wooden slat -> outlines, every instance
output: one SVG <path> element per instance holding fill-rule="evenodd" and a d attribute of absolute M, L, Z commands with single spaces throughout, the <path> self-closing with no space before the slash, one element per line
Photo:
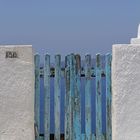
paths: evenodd
<path fill-rule="evenodd" d="M 55 120 L 55 140 L 60 140 L 60 101 L 61 85 L 61 57 L 60 55 L 56 55 L 55 58 L 55 86 L 54 93 L 55 99 L 54 104 Z"/>
<path fill-rule="evenodd" d="M 74 118 L 73 123 L 74 121 L 73 130 L 74 130 L 73 135 L 73 140 L 81 140 L 81 112 L 80 108 L 81 110 L 80 103 L 80 98 L 81 82 L 81 77 L 80 79 L 81 71 L 81 60 L 80 55 L 75 55 L 75 63 L 74 65 L 75 79 L 73 79 L 75 84 L 75 88 L 74 99 L 74 107 L 73 110 L 74 108 L 73 112 L 74 110 L 73 114 L 74 114 L 73 120 Z"/>
<path fill-rule="evenodd" d="M 45 56 L 44 69 L 44 140 L 50 140 L 50 57 L 47 53 Z"/>
<path fill-rule="evenodd" d="M 75 85 L 76 84 L 75 81 L 75 63 L 74 54 L 71 54 L 70 57 L 70 117 L 71 126 L 70 129 L 71 127 L 70 132 L 71 137 L 70 135 L 71 139 L 69 140 L 73 140 L 73 139 L 74 134 L 73 136 L 74 132 L 73 134 L 74 130 L 74 117 L 73 119 L 74 115 L 73 112 L 74 114 L 74 99 Z"/>
<path fill-rule="evenodd" d="M 92 140 L 93 140 L 97 139 L 95 138 L 95 134 L 92 134 Z"/>
<path fill-rule="evenodd" d="M 102 136 L 102 140 L 106 140 L 106 133 L 103 133 Z"/>
<path fill-rule="evenodd" d="M 111 117 L 112 117 L 111 114 L 111 101 L 112 95 L 111 91 L 112 93 L 111 88 L 111 54 L 107 54 L 106 57 L 106 140 L 112 140 L 112 132 Z"/>
<path fill-rule="evenodd" d="M 83 132 L 81 135 L 81 140 L 87 140 L 85 138 L 85 134 Z"/>
<path fill-rule="evenodd" d="M 36 140 L 39 140 L 40 126 L 40 57 L 37 53 L 34 57 L 35 71 L 35 128 L 36 136 Z"/>
<path fill-rule="evenodd" d="M 102 100 L 101 85 L 101 58 L 100 54 L 97 54 L 96 57 L 96 140 L 101 140 L 102 138 Z"/>
<path fill-rule="evenodd" d="M 71 106 L 70 105 L 70 56 L 66 56 L 65 59 L 65 72 L 66 86 L 65 102 L 65 140 L 71 140 L 71 125 L 70 110 Z"/>
<path fill-rule="evenodd" d="M 86 55 L 85 58 L 85 76 L 86 80 L 85 87 L 85 134 L 86 140 L 91 140 L 92 138 L 91 122 L 91 57 L 90 55 Z"/>

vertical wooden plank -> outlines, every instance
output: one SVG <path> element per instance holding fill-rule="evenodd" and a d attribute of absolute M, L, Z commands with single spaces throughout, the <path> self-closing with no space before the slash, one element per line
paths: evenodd
<path fill-rule="evenodd" d="M 81 110 L 80 103 L 80 97 L 81 81 L 81 76 L 80 78 L 81 74 L 81 60 L 80 55 L 76 54 L 78 55 L 75 55 L 75 59 L 74 70 L 75 74 L 74 78 L 75 86 L 74 101 L 74 115 L 73 120 L 74 118 L 73 123 L 74 123 L 73 130 L 74 128 L 73 136 L 73 140 L 81 140 L 81 112 L 80 108 Z"/>
<path fill-rule="evenodd" d="M 75 87 L 74 89 L 75 84 L 74 75 L 74 54 L 72 54 L 67 57 L 67 62 L 68 66 L 67 64 L 68 68 L 67 66 L 68 71 L 66 73 L 66 81 L 67 79 L 66 84 L 66 105 L 65 103 L 66 107 L 65 105 L 66 113 L 65 112 L 66 117 L 65 122 L 66 126 L 65 131 L 66 129 L 65 134 L 65 139 L 68 140 L 73 140 L 73 117 L 74 101 L 74 93 Z"/>
<path fill-rule="evenodd" d="M 70 135 L 71 139 L 69 140 L 73 140 L 73 139 L 74 134 L 73 136 L 74 129 L 74 117 L 73 119 L 74 115 L 73 112 L 74 114 L 74 99 L 75 85 L 76 84 L 75 81 L 75 63 L 74 54 L 71 54 L 70 57 L 70 117 L 71 121 L 70 119 L 71 124 L 70 131 L 71 129 L 70 133 L 71 137 Z"/>
<path fill-rule="evenodd" d="M 112 95 L 111 91 L 112 93 L 111 88 L 111 61 L 112 57 L 111 59 L 111 54 L 107 54 L 106 57 L 106 140 L 112 140 L 112 125 L 111 121 L 112 123 L 111 116 L 112 118 L 111 113 L 111 101 Z"/>
<path fill-rule="evenodd" d="M 106 140 L 106 133 L 102 133 L 102 139 L 100 140 Z"/>
<path fill-rule="evenodd" d="M 37 53 L 34 57 L 35 71 L 35 124 L 36 136 L 36 140 L 39 140 L 40 128 L 40 55 L 38 54 Z"/>
<path fill-rule="evenodd" d="M 60 55 L 56 55 L 55 58 L 55 88 L 54 90 L 55 94 L 54 92 L 55 96 L 54 106 L 55 118 L 55 140 L 60 140 L 60 100 L 61 84 L 61 57 Z"/>
<path fill-rule="evenodd" d="M 92 134 L 92 140 L 93 140 L 97 139 L 95 138 L 95 134 Z"/>
<path fill-rule="evenodd" d="M 96 57 L 96 140 L 101 140 L 102 138 L 102 100 L 101 85 L 101 58 L 100 54 L 97 54 Z"/>
<path fill-rule="evenodd" d="M 65 73 L 66 87 L 65 102 L 65 140 L 71 140 L 71 124 L 70 109 L 70 56 L 69 55 L 65 57 Z"/>
<path fill-rule="evenodd" d="M 85 140 L 86 136 L 85 133 L 82 133 L 81 136 L 81 140 Z"/>
<path fill-rule="evenodd" d="M 50 140 L 50 57 L 47 53 L 45 56 L 44 69 L 44 140 Z"/>
<path fill-rule="evenodd" d="M 91 122 L 91 57 L 90 55 L 86 55 L 85 58 L 85 76 L 86 80 L 85 87 L 85 134 L 86 140 L 91 140 L 92 138 Z"/>

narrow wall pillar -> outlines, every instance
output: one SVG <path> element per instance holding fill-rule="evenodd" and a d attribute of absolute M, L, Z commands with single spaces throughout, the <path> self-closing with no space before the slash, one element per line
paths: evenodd
<path fill-rule="evenodd" d="M 22 45 L 10 45 L 6 46 L 0 46 L 0 140 L 34 140 L 34 68 L 33 55 L 32 46 Z"/>
<path fill-rule="evenodd" d="M 131 44 L 125 44 L 113 45 L 112 60 L 112 91 L 113 96 L 112 101 L 112 130 L 113 140 L 139 140 L 140 138 L 140 37 L 138 34 L 138 38 L 134 39 L 131 40 Z"/>

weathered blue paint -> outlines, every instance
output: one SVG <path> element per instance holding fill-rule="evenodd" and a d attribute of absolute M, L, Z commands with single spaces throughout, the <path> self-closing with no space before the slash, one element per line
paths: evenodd
<path fill-rule="evenodd" d="M 80 55 L 77 54 L 77 56 L 76 54 L 74 59 L 73 57 L 74 61 L 74 69 L 75 75 L 73 79 L 74 79 L 75 87 L 74 97 L 74 101 L 73 116 L 74 114 L 73 119 L 74 119 L 73 122 L 74 122 L 73 127 L 73 140 L 81 140 L 81 117 L 80 102 L 80 98 L 81 82 L 81 60 Z"/>
<path fill-rule="evenodd" d="M 44 67 L 44 140 L 50 140 L 50 57 L 47 53 L 45 56 Z"/>
<path fill-rule="evenodd" d="M 75 63 L 74 54 L 71 54 L 70 57 L 70 112 L 71 126 L 70 136 L 71 134 L 70 138 L 71 136 L 70 140 L 73 140 L 74 138 L 74 113 L 73 115 L 74 111 L 74 99 L 75 85 L 76 84 L 75 79 Z"/>
<path fill-rule="evenodd" d="M 102 100 L 101 85 L 101 58 L 100 54 L 97 54 L 96 57 L 96 140 L 101 140 L 102 138 Z"/>
<path fill-rule="evenodd" d="M 55 120 L 55 140 L 60 140 L 60 101 L 61 85 L 61 57 L 60 55 L 56 55 L 55 58 L 55 90 L 54 88 L 55 94 L 54 92 L 55 96 L 54 94 L 55 98 L 54 104 Z"/>
<path fill-rule="evenodd" d="M 39 140 L 40 128 L 40 57 L 37 53 L 34 57 L 35 71 L 35 128 L 36 136 L 36 140 Z"/>
<path fill-rule="evenodd" d="M 106 140 L 106 133 L 103 133 L 102 135 L 102 139 L 100 140 Z"/>
<path fill-rule="evenodd" d="M 96 72 L 94 68 L 92 66 L 91 71 L 91 77 L 95 77 L 96 76 Z M 54 69 L 51 69 L 51 70 L 50 74 L 51 72 L 50 76 L 52 77 L 56 76 L 55 75 Z M 85 73 L 84 69 L 81 69 L 81 77 L 85 77 Z M 61 69 L 61 76 L 64 77 L 65 75 L 65 69 Z M 44 70 L 42 69 L 40 69 L 40 76 L 43 77 L 44 75 Z M 102 77 L 105 77 L 105 69 L 101 69 Z"/>
<path fill-rule="evenodd" d="M 50 99 L 51 94 L 50 93 L 50 76 L 54 76 L 55 85 L 54 88 L 55 102 L 54 106 L 55 116 L 55 140 L 60 140 L 60 104 L 61 82 L 61 76 L 65 75 L 66 88 L 65 99 L 65 140 L 111 140 L 111 95 L 112 97 L 111 90 L 111 55 L 109 54 L 106 55 L 106 66 L 103 70 L 101 63 L 101 58 L 100 54 L 96 54 L 96 68 L 91 67 L 91 56 L 86 54 L 85 61 L 85 67 L 86 68 L 82 69 L 81 64 L 80 55 L 71 54 L 71 55 L 66 56 L 65 65 L 65 70 L 61 68 L 61 56 L 56 54 L 55 59 L 55 70 L 50 68 L 50 56 L 45 54 L 44 69 L 40 69 L 40 56 L 35 54 L 35 110 L 36 134 L 36 140 L 49 140 L 50 138 Z M 96 111 L 96 135 L 92 134 L 91 127 L 91 123 L 93 118 L 91 118 L 91 92 L 92 94 L 91 87 L 91 81 L 93 76 L 97 77 L 96 78 Z M 40 104 L 39 100 L 40 96 L 40 77 L 44 76 L 44 130 L 44 137 L 39 137 L 40 129 L 39 131 L 40 121 Z M 102 132 L 102 105 L 101 80 L 101 76 L 106 76 L 106 113 L 107 111 L 106 118 L 106 132 L 104 135 Z M 81 81 L 81 75 L 85 75 L 85 134 L 81 133 L 81 107 L 80 103 Z"/>
<path fill-rule="evenodd" d="M 112 129 L 111 120 L 112 122 L 111 117 L 112 117 L 111 114 L 111 99 L 112 95 L 111 84 L 111 61 L 112 59 L 111 54 L 107 54 L 106 57 L 106 140 L 112 140 Z"/>
<path fill-rule="evenodd" d="M 85 87 L 85 138 L 86 136 L 85 140 L 91 140 L 92 138 L 91 122 L 91 57 L 90 55 L 86 55 L 85 58 L 85 76 L 86 80 Z"/>
<path fill-rule="evenodd" d="M 70 114 L 71 116 L 70 111 L 71 106 L 70 103 L 70 97 L 71 99 L 70 94 L 70 56 L 66 56 L 65 59 L 65 74 L 66 84 L 66 88 L 65 103 L 65 140 L 71 140 L 71 118 Z"/>
<path fill-rule="evenodd" d="M 81 136 L 81 140 L 85 140 L 85 133 L 82 133 Z"/>
<path fill-rule="evenodd" d="M 95 140 L 95 134 L 92 134 L 92 140 Z"/>
<path fill-rule="evenodd" d="M 81 140 L 87 140 L 86 134 L 81 134 Z M 90 136 L 91 139 L 89 140 L 96 140 L 95 135 L 96 134 L 91 134 L 91 138 Z M 101 138 L 101 140 L 102 140 L 102 139 Z"/>

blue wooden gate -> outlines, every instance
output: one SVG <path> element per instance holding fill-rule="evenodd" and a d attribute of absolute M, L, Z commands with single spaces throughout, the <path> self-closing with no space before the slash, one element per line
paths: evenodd
<path fill-rule="evenodd" d="M 36 140 L 48 140 L 52 139 L 50 134 L 50 130 L 52 119 L 50 115 L 51 107 L 51 81 L 52 76 L 54 79 L 54 109 L 53 107 L 54 113 L 54 139 L 57 140 L 63 139 L 68 140 L 111 140 L 112 135 L 111 126 L 111 53 L 104 56 L 97 54 L 96 58 L 92 59 L 90 54 L 85 56 L 85 60 L 81 61 L 81 56 L 77 54 L 77 55 L 72 54 L 65 56 L 65 62 L 61 61 L 61 55 L 55 55 L 55 63 L 52 67 L 50 60 L 50 55 L 46 54 L 44 58 L 44 63 L 42 68 L 40 65 L 40 55 L 36 54 L 35 57 L 35 117 L 35 128 Z M 43 126 L 44 130 L 41 134 L 40 127 L 41 122 L 40 115 L 40 79 L 42 76 L 44 80 L 43 84 L 44 88 L 44 111 L 43 115 L 44 121 Z M 64 135 L 61 134 L 60 127 L 61 123 L 60 119 L 61 115 L 61 104 L 62 100 L 61 99 L 62 94 L 61 94 L 63 85 L 65 90 L 64 104 L 65 102 L 64 109 Z M 102 101 L 103 103 L 103 94 L 105 94 L 105 116 L 102 115 L 103 112 Z M 95 102 L 92 102 L 91 98 L 93 98 L 92 94 L 93 83 L 95 88 Z M 102 91 L 102 77 L 105 77 L 105 89 L 106 90 Z M 83 107 L 81 104 L 81 97 L 84 92 L 84 99 L 85 104 Z M 84 108 L 84 125 L 82 125 L 82 121 L 83 121 L 82 117 L 83 113 L 82 112 L 82 108 Z M 93 104 L 95 104 L 95 113 L 93 117 L 92 113 Z M 95 132 L 92 131 L 92 122 L 95 126 Z M 66 79 L 65 80 L 65 84 L 62 85 L 62 78 Z M 103 123 L 105 124 L 105 132 L 103 132 Z M 102 116 L 107 119 L 103 122 L 103 121 Z M 80 81 L 84 78 L 84 84 Z M 93 78 L 95 81 L 94 83 L 92 82 Z M 83 128 L 84 132 L 81 132 Z M 80 91 L 84 89 L 84 91 Z"/>

